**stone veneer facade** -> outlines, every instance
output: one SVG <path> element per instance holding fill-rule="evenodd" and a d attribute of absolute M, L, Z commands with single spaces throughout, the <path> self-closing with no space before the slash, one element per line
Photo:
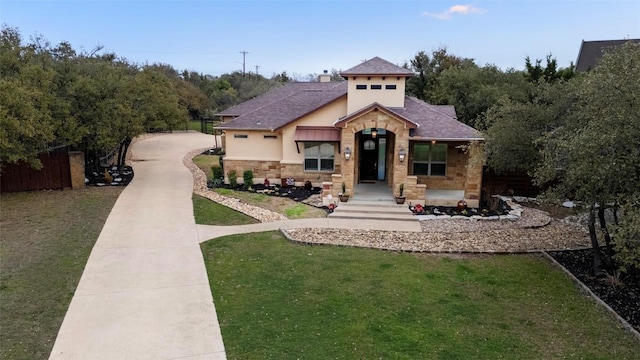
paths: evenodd
<path fill-rule="evenodd" d="M 307 180 L 311 181 L 314 186 L 321 187 L 323 182 L 330 181 L 332 173 L 339 172 L 341 167 L 339 163 L 339 159 L 336 159 L 334 171 L 330 172 L 312 171 L 305 171 L 302 164 L 288 164 L 277 161 L 249 160 L 230 160 L 224 159 L 225 182 L 228 182 L 228 172 L 235 170 L 237 174 L 239 183 L 242 183 L 243 174 L 245 170 L 252 170 L 254 173 L 254 183 L 262 183 L 265 178 L 272 183 L 280 183 L 281 179 L 294 178 L 297 184 L 301 185 Z"/>

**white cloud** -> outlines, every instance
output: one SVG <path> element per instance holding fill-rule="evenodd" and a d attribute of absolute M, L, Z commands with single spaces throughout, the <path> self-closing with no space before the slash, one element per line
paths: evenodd
<path fill-rule="evenodd" d="M 481 14 L 485 12 L 485 10 L 474 6 L 470 4 L 465 5 L 455 5 L 451 7 L 445 11 L 439 13 L 423 12 L 422 15 L 423 16 L 436 18 L 442 20 L 448 20 L 452 18 L 456 14 L 468 15 L 469 14 Z"/>

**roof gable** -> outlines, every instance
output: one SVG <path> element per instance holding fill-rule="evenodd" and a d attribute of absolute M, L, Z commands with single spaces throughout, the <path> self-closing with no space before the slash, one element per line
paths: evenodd
<path fill-rule="evenodd" d="M 583 41 L 577 58 L 575 70 L 579 72 L 585 72 L 590 70 L 596 66 L 598 62 L 605 52 L 615 47 L 620 46 L 627 42 L 634 42 L 640 44 L 640 39 L 626 39 L 622 40 Z"/>
<path fill-rule="evenodd" d="M 415 75 L 412 71 L 396 65 L 379 57 L 375 57 L 340 73 L 340 75 L 344 77 L 358 75 L 391 75 L 409 77 Z"/>
<path fill-rule="evenodd" d="M 233 107 L 218 114 L 222 116 L 238 116 L 217 128 L 223 129 L 235 129 L 276 130 L 308 114 L 345 96 L 347 92 L 346 82 L 333 82 L 321 83 L 292 83 L 269 93 Z"/>
<path fill-rule="evenodd" d="M 334 122 L 334 126 L 340 127 L 353 120 L 363 115 L 373 111 L 380 111 L 386 114 L 396 118 L 405 124 L 405 127 L 411 129 L 417 128 L 419 125 L 407 118 L 378 103 L 375 102 L 367 106 L 343 117 Z"/>

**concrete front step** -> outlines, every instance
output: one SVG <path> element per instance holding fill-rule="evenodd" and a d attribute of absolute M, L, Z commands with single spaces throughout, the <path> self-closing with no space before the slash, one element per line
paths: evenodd
<path fill-rule="evenodd" d="M 414 221 L 418 220 L 413 216 L 407 205 L 398 205 L 394 203 L 383 203 L 363 201 L 350 202 L 344 203 L 339 203 L 338 206 L 329 217 L 336 218 L 363 219 L 388 220 L 405 220 Z"/>

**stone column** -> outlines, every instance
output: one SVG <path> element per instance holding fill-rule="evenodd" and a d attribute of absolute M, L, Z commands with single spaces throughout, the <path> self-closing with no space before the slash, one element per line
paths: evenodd
<path fill-rule="evenodd" d="M 342 129 L 341 134 L 341 144 L 340 142 L 341 149 L 340 153 L 341 157 L 341 176 L 342 174 L 341 182 L 345 183 L 347 191 L 351 196 L 354 196 L 353 189 L 354 191 L 355 169 L 355 163 L 357 160 L 355 154 L 357 154 L 355 147 L 355 133 L 354 129 L 348 126 L 348 127 Z M 349 147 L 351 151 L 351 157 L 349 160 L 345 160 L 344 156 L 344 152 L 347 147 Z M 338 189 L 342 188 L 340 183 Z M 334 184 L 334 192 L 335 190 L 335 182 Z"/>

